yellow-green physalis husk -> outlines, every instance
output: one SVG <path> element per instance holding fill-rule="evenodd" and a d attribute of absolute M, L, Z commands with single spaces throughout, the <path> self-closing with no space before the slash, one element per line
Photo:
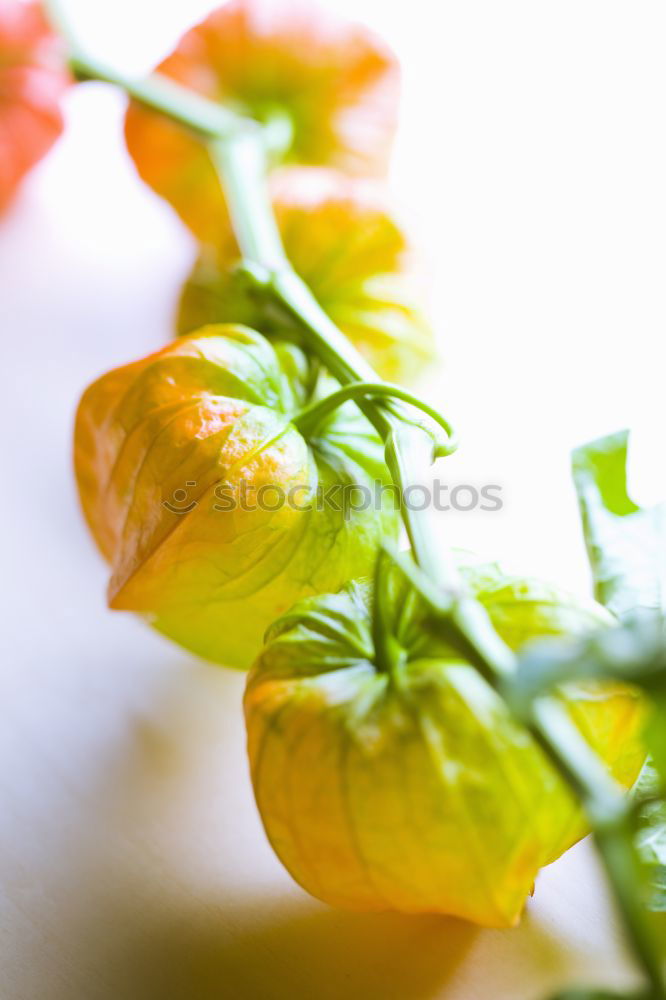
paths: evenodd
<path fill-rule="evenodd" d="M 343 491 L 356 483 L 371 492 L 388 478 L 380 439 L 353 403 L 335 412 L 306 439 L 292 423 L 292 417 L 318 393 L 316 374 L 296 348 L 270 344 L 261 334 L 240 326 L 213 326 L 173 342 L 157 354 L 104 375 L 85 392 L 78 409 L 75 436 L 75 465 L 81 500 L 91 531 L 113 570 L 108 593 L 111 607 L 143 613 L 157 629 L 192 651 L 226 665 L 248 669 L 260 649 L 266 627 L 300 598 L 338 588 L 353 575 L 371 570 L 381 538 L 399 533 L 399 517 L 388 495 L 379 508 Z"/>
<path fill-rule="evenodd" d="M 412 382 L 434 358 L 433 334 L 423 309 L 410 243 L 402 226 L 377 188 L 357 179 L 322 168 L 293 168 L 278 170 L 271 178 L 270 192 L 277 223 L 289 261 L 325 311 L 382 377 L 394 382 Z M 177 321 L 178 332 L 184 335 L 205 324 L 232 320 L 261 328 L 263 332 L 279 337 L 285 318 L 267 313 L 235 268 L 241 255 L 230 226 L 218 227 L 215 245 L 202 245 L 200 256 L 184 288 Z"/>
<path fill-rule="evenodd" d="M 553 861 L 586 833 L 586 826 L 573 795 L 528 732 L 512 719 L 504 703 L 477 671 L 434 634 L 419 602 L 403 583 L 394 582 L 390 608 L 400 655 L 389 671 L 378 659 L 372 640 L 372 585 L 354 582 L 337 594 L 303 601 L 272 627 L 246 687 L 245 708 L 251 771 L 257 803 L 270 843 L 294 878 L 313 895 L 342 909 L 444 913 L 496 928 L 517 923 L 540 868 Z M 461 568 L 471 591 L 483 603 L 500 635 L 516 650 L 541 637 L 583 634 L 610 621 L 606 611 L 534 580 L 505 575 L 497 565 L 469 564 Z M 644 711 L 638 694 L 616 683 L 570 683 L 561 694 L 579 728 L 622 786 L 632 785 L 645 758 L 640 738 Z"/>

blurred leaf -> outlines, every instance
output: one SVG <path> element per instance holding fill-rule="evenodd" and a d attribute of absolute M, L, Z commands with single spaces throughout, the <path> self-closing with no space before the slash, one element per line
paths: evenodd
<path fill-rule="evenodd" d="M 612 611 L 627 622 L 626 626 L 572 650 L 562 667 L 569 675 L 581 672 L 594 676 L 607 670 L 643 687 L 652 697 L 652 710 L 646 729 L 646 738 L 655 762 L 646 765 L 636 790 L 637 798 L 652 799 L 641 809 L 642 828 L 638 836 L 638 846 L 644 861 L 651 867 L 652 894 L 650 905 L 653 910 L 666 911 L 666 804 L 662 801 L 666 779 L 666 590 L 666 503 L 642 510 L 629 497 L 627 470 L 629 432 L 625 430 L 578 448 L 572 456 L 573 472 L 597 596 Z M 552 676 L 558 666 L 552 658 L 536 667 L 541 677 Z"/>
<path fill-rule="evenodd" d="M 648 728 L 648 742 L 657 768 L 662 778 L 662 782 L 666 786 L 666 692 L 662 684 L 661 689 L 657 692 L 654 701 L 655 709 Z"/>
<path fill-rule="evenodd" d="M 651 909 L 655 912 L 662 913 L 666 913 L 666 865 L 657 866 L 654 876 L 654 895 L 651 904 Z"/>
<path fill-rule="evenodd" d="M 635 786 L 633 793 L 634 797 L 639 801 L 653 801 L 661 796 L 662 782 L 653 762 L 649 759 L 645 765 L 641 774 Z"/>
<path fill-rule="evenodd" d="M 627 470 L 629 432 L 624 430 L 581 447 L 573 453 L 572 467 L 597 596 L 612 611 L 629 622 L 629 630 L 620 631 L 607 642 L 617 648 L 622 670 L 629 669 L 629 659 L 636 659 L 627 679 L 640 683 L 652 695 L 655 710 L 648 726 L 648 738 L 658 770 L 666 777 L 666 685 L 664 681 L 664 666 L 666 627 L 666 502 L 650 508 L 639 508 L 629 497 Z M 652 653 L 647 647 L 656 642 Z M 646 644 L 641 650 L 644 637 Z"/>
<path fill-rule="evenodd" d="M 595 582 L 595 590 L 599 600 L 620 617 L 640 607 L 666 611 L 666 502 L 645 510 L 635 505 L 628 494 L 627 471 L 628 431 L 624 430 L 586 445 L 574 451 L 572 458 L 573 474 L 578 496 L 589 555 Z"/>
<path fill-rule="evenodd" d="M 513 696 L 519 706 L 528 706 L 534 698 L 570 681 L 585 679 L 610 680 L 631 684 L 650 693 L 657 706 L 666 691 L 666 621 L 661 615 L 646 611 L 636 614 L 614 628 L 596 631 L 578 641 L 549 641 L 532 645 L 519 660 L 518 669 L 513 686 Z"/>
<path fill-rule="evenodd" d="M 666 912 L 666 803 L 664 799 L 665 782 L 651 761 L 647 761 L 634 791 L 635 798 L 646 803 L 641 807 L 640 817 L 642 824 L 637 840 L 637 845 L 644 861 L 652 870 L 650 874 L 651 888 L 649 907 L 656 912 Z M 661 724 L 666 726 L 666 719 L 660 715 Z"/>

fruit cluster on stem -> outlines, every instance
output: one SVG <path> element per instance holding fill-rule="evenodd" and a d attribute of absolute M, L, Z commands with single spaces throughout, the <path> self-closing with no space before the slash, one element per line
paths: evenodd
<path fill-rule="evenodd" d="M 71 36 L 54 0 L 48 2 L 51 15 L 69 44 L 71 69 L 80 80 L 97 80 L 116 85 L 136 101 L 190 130 L 206 143 L 220 177 L 242 259 L 240 265 L 259 303 L 267 310 L 281 311 L 304 350 L 321 361 L 343 388 L 295 417 L 305 426 L 345 401 L 353 398 L 384 440 L 387 465 L 396 487 L 402 492 L 421 479 L 424 440 L 434 458 L 453 451 L 453 433 L 447 421 L 427 404 L 381 380 L 325 312 L 286 258 L 271 206 L 266 180 L 269 158 L 290 136 L 282 121 L 263 125 L 203 98 L 157 74 L 140 81 L 129 79 L 89 57 Z M 436 626 L 478 669 L 530 731 L 581 800 L 588 815 L 633 949 L 648 982 L 653 1000 L 666 997 L 663 973 L 635 887 L 638 860 L 628 835 L 629 809 L 623 792 L 616 787 L 555 696 L 539 695 L 525 709 L 514 691 L 515 656 L 498 636 L 481 605 L 463 594 L 454 560 L 434 548 L 427 511 L 401 508 L 414 559 L 386 549 L 380 555 L 377 572 L 375 644 L 384 669 L 391 670 L 390 631 L 382 620 L 382 563 L 396 563 L 431 610 Z M 423 411 L 447 436 L 443 442 L 413 419 L 413 408 Z"/>

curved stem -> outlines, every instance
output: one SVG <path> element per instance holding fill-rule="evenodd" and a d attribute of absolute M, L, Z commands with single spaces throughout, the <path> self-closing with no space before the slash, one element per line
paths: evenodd
<path fill-rule="evenodd" d="M 441 446 L 443 450 L 438 450 L 438 455 L 452 454 L 457 447 L 454 432 L 450 423 L 440 413 L 423 401 L 400 387 L 387 382 L 355 382 L 347 385 L 305 408 L 292 418 L 292 423 L 304 434 L 312 433 L 325 417 L 348 401 L 366 398 L 397 399 L 420 410 L 433 420 L 447 435 L 447 443 Z"/>
<path fill-rule="evenodd" d="M 403 652 L 393 633 L 390 611 L 389 576 L 390 560 L 385 550 L 381 550 L 376 560 L 373 591 L 372 624 L 373 645 L 375 657 L 375 665 L 377 669 L 390 675 L 400 660 Z"/>

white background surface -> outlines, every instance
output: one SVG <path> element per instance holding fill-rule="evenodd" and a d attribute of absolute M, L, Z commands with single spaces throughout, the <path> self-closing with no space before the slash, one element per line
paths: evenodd
<path fill-rule="evenodd" d="M 303 998 L 533 1000 L 572 978 L 620 984 L 626 976 L 616 929 L 589 846 L 582 845 L 542 875 L 521 929 L 486 933 L 446 919 L 340 915 L 313 901 L 290 882 L 265 843 L 250 795 L 240 713 L 243 678 L 193 660 L 130 618 L 104 609 L 105 572 L 80 523 L 69 464 L 71 424 L 78 395 L 93 376 L 162 345 L 194 249 L 174 216 L 137 181 L 121 142 L 122 99 L 106 88 L 88 85 L 68 97 L 68 134 L 31 177 L 10 214 L 0 222 L 0 321 L 2 333 L 2 663 L 0 675 L 0 956 L 3 1000 L 194 1000 Z M 403 126 L 396 151 L 393 188 L 418 234 L 432 286 L 432 309 L 445 366 L 424 384 L 431 398 L 454 413 L 464 437 L 463 451 L 441 470 L 451 482 L 502 483 L 506 508 L 499 514 L 442 516 L 441 535 L 582 590 L 588 582 L 568 472 L 568 450 L 583 440 L 636 422 L 644 429 L 635 452 L 635 491 L 648 499 L 663 490 L 663 394 L 666 245 L 666 148 L 664 144 L 666 10 L 662 3 L 589 0 L 551 2 L 332 0 L 328 5 L 365 20 L 391 40 L 404 65 Z M 211 3 L 195 0 L 68 0 L 81 35 L 97 54 L 127 70 L 145 71 Z"/>

